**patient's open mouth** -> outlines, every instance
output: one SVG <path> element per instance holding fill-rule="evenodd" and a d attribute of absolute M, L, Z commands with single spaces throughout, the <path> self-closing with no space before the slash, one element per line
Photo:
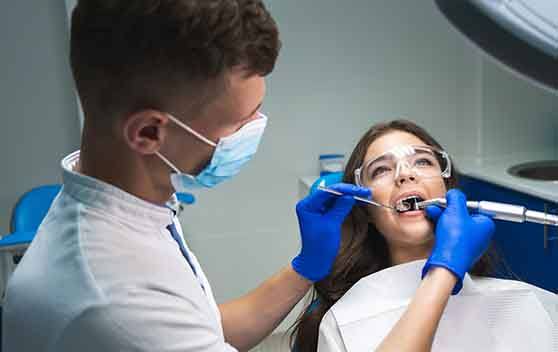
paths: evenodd
<path fill-rule="evenodd" d="M 397 211 L 397 212 L 402 213 L 419 210 L 418 203 L 424 200 L 421 196 L 413 195 L 399 200 L 399 201 L 396 202 L 395 207 Z"/>

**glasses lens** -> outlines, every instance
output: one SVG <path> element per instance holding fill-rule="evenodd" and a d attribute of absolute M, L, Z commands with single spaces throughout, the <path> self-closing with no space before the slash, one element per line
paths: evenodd
<path fill-rule="evenodd" d="M 417 149 L 415 154 L 407 157 L 406 163 L 415 171 L 417 175 L 424 177 L 440 177 L 447 167 L 447 159 L 440 153 L 436 151 L 427 149 L 421 150 Z"/>
<path fill-rule="evenodd" d="M 363 179 L 366 186 L 376 185 L 388 182 L 394 178 L 397 167 L 397 160 L 391 155 L 387 154 L 374 160 L 367 164 L 363 169 Z"/>
<path fill-rule="evenodd" d="M 419 146 L 404 146 L 396 149 L 368 162 L 365 162 L 362 173 L 362 178 L 364 185 L 369 187 L 381 185 L 393 182 L 395 178 L 405 174 L 410 174 L 424 178 L 431 178 L 440 177 L 448 171 L 449 167 L 449 160 L 446 154 L 432 148 Z"/>

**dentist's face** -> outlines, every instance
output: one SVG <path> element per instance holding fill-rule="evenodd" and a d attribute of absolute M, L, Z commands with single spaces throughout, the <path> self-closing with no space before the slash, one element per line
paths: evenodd
<path fill-rule="evenodd" d="M 266 90 L 265 81 L 263 77 L 256 75 L 247 76 L 246 72 L 241 69 L 235 69 L 226 75 L 224 91 L 202 110 L 197 116 L 185 121 L 190 127 L 203 136 L 216 143 L 222 138 L 229 136 L 246 124 L 259 116 L 259 111 L 262 105 Z M 167 143 L 168 150 L 161 150 L 169 159 L 175 162 L 179 169 L 191 174 L 197 174 L 204 168 L 211 159 L 214 151 L 214 147 L 209 146 L 186 132 L 175 124 L 170 124 L 168 139 L 173 143 Z M 196 159 L 193 164 L 192 159 Z"/>
<path fill-rule="evenodd" d="M 401 213 L 395 212 L 385 208 L 369 207 L 370 221 L 374 223 L 379 231 L 383 234 L 387 241 L 393 258 L 395 251 L 399 257 L 406 255 L 400 252 L 411 251 L 416 252 L 420 247 L 425 252 L 424 256 L 428 255 L 433 243 L 433 224 L 427 219 L 424 210 Z M 393 205 L 399 200 L 414 194 L 424 199 L 439 197 L 445 197 L 446 187 L 442 177 L 424 179 L 411 172 L 403 166 L 398 177 L 387 183 L 372 189 L 374 199 L 383 204 Z M 365 161 L 374 159 L 398 146 L 405 145 L 411 145 L 428 146 L 422 140 L 412 134 L 401 131 L 392 131 L 376 139 L 368 148 Z"/>

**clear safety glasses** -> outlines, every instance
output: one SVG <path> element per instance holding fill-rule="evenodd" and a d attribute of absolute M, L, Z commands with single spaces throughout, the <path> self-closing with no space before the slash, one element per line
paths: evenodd
<path fill-rule="evenodd" d="M 437 177 L 448 178 L 451 176 L 451 161 L 448 154 L 444 151 L 430 146 L 402 145 L 394 148 L 376 158 L 365 161 L 361 167 L 355 170 L 355 183 L 360 186 L 371 188 L 388 185 L 396 180 L 403 175 L 408 175 L 424 179 L 439 178 Z"/>

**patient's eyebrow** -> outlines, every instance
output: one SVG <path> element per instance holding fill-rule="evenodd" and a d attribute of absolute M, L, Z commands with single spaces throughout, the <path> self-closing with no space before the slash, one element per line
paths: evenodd
<path fill-rule="evenodd" d="M 376 158 L 377 159 L 372 159 L 372 158 L 364 162 L 364 164 L 365 164 L 371 161 L 378 162 L 383 161 L 389 158 L 388 155 L 385 154 L 381 156 Z M 373 164 L 372 162 L 371 164 Z"/>
<path fill-rule="evenodd" d="M 417 150 L 416 149 L 415 154 L 419 155 L 422 154 L 433 155 L 435 154 L 431 151 L 423 150 Z"/>

